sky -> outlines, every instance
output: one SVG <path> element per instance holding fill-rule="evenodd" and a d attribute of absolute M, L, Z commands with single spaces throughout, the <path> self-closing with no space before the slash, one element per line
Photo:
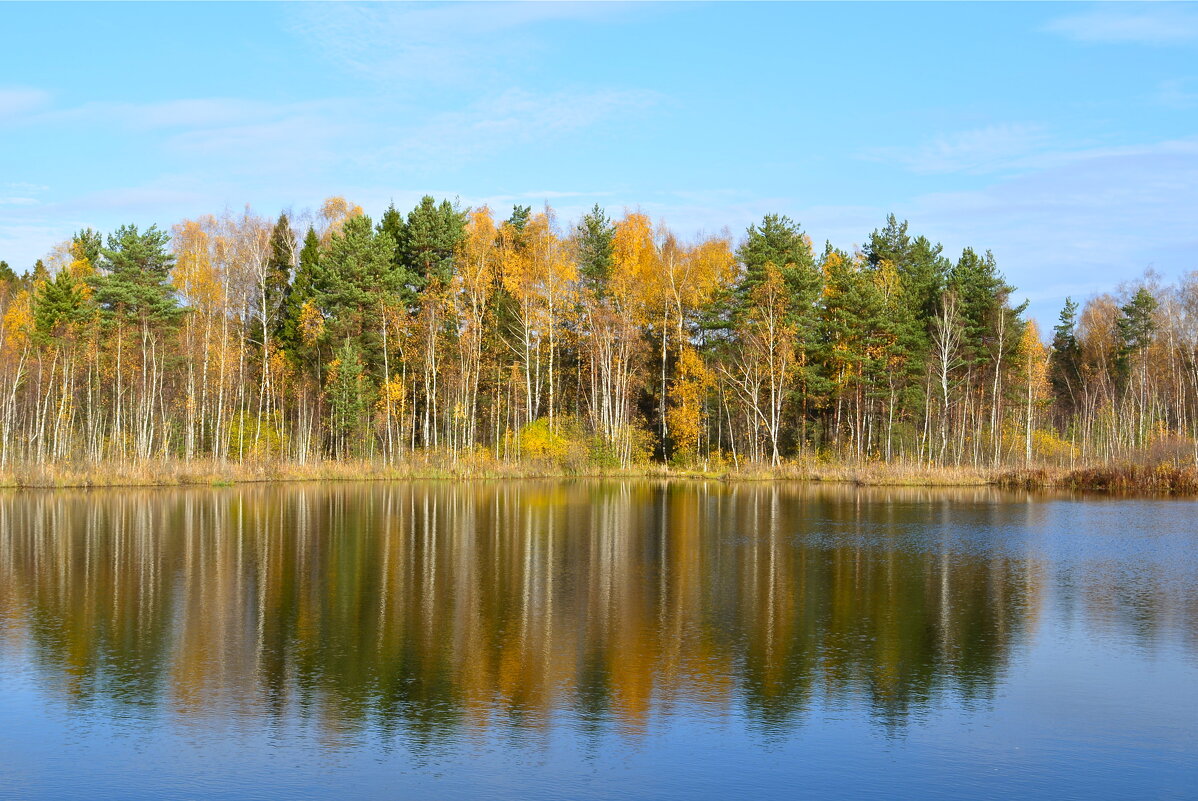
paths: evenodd
<path fill-rule="evenodd" d="M 956 257 L 964 246 L 990 251 L 1043 327 L 1053 323 L 1066 295 L 1083 299 L 1154 271 L 1170 281 L 1198 266 L 1198 4 L 868 3 L 497 3 L 287 4 L 283 3 L 0 3 L 0 256 L 20 272 L 83 226 L 107 231 L 127 222 L 168 228 L 180 219 L 252 206 L 261 215 L 317 208 L 324 197 L 342 194 L 377 217 L 390 201 L 407 210 L 425 193 L 507 213 L 513 203 L 554 206 L 564 226 L 598 202 L 614 216 L 639 208 L 687 237 L 727 232 L 735 239 L 766 213 L 786 214 L 801 224 L 818 246 L 857 247 L 893 213 Z"/>

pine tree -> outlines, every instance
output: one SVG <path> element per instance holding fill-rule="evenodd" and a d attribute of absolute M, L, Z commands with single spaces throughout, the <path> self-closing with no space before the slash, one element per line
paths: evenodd
<path fill-rule="evenodd" d="M 296 242 L 287 214 L 281 213 L 270 236 L 270 254 L 265 266 L 264 279 L 260 288 L 262 295 L 260 300 L 259 319 L 255 320 L 250 335 L 252 341 L 262 344 L 269 338 L 263 336 L 264 332 L 272 339 L 281 338 L 284 327 L 283 313 L 291 288 L 290 280 Z"/>
<path fill-rule="evenodd" d="M 408 228 L 403 216 L 392 203 L 384 212 L 377 226 L 377 233 L 388 235 L 394 243 L 394 247 L 391 258 L 393 265 L 398 269 L 409 269 L 404 261 L 408 237 Z M 404 300 L 410 302 L 410 297 Z M 410 287 L 413 291 L 416 287 Z"/>
<path fill-rule="evenodd" d="M 513 205 L 512 213 L 507 222 L 519 233 L 523 233 L 531 217 L 531 205 Z"/>
<path fill-rule="evenodd" d="M 699 327 L 723 339 L 742 326 L 744 319 L 753 313 L 755 292 L 774 272 L 781 278 L 785 311 L 783 322 L 794 336 L 795 381 L 787 383 L 788 391 L 798 392 L 795 403 L 805 422 L 810 392 L 821 385 L 815 367 L 817 360 L 817 306 L 824 277 L 816 264 L 810 240 L 798 223 L 784 215 L 766 214 L 760 224 L 751 224 L 746 231 L 746 238 L 735 254 L 743 270 L 735 286 L 715 297 Z M 797 435 L 800 440 L 805 439 L 805 425 Z"/>
<path fill-rule="evenodd" d="M 320 240 L 314 229 L 310 226 L 305 236 L 294 278 L 287 290 L 280 312 L 280 328 L 278 336 L 282 348 L 297 362 L 301 361 L 304 349 L 304 338 L 301 331 L 302 315 L 305 304 L 312 300 L 314 275 L 318 269 L 320 254 Z"/>
<path fill-rule="evenodd" d="M 381 346 L 382 303 L 400 294 L 410 276 L 393 264 L 394 243 L 389 234 L 376 233 L 369 217 L 363 215 L 347 220 L 341 232 L 333 235 L 319 260 L 312 280 L 312 298 L 326 318 L 325 336 L 332 347 L 338 348 L 347 340 L 351 340 L 369 367 L 377 367 L 382 361 Z"/>
<path fill-rule="evenodd" d="M 405 239 L 403 243 L 404 263 L 414 277 L 416 290 L 422 288 L 434 280 L 446 286 L 452 276 L 454 255 L 465 234 L 466 214 L 444 200 L 439 206 L 431 196 L 424 196 L 419 203 L 408 215 Z"/>
<path fill-rule="evenodd" d="M 69 269 L 64 268 L 59 271 L 53 280 L 41 282 L 34 293 L 32 310 L 35 330 L 40 340 L 46 342 L 63 334 L 66 327 L 83 321 L 87 316 L 88 295 L 85 285 L 75 277 Z"/>
<path fill-rule="evenodd" d="M 593 209 L 581 218 L 575 229 L 575 239 L 578 267 L 586 287 L 593 291 L 598 295 L 602 295 L 612 266 L 612 241 L 614 233 L 614 225 L 600 206 L 596 204 Z"/>
<path fill-rule="evenodd" d="M 1067 297 L 1059 316 L 1059 323 L 1053 328 L 1052 357 L 1049 378 L 1053 394 L 1059 407 L 1066 412 L 1072 412 L 1077 406 L 1078 392 L 1080 385 L 1081 348 L 1076 336 L 1077 304 Z"/>
<path fill-rule="evenodd" d="M 50 274 L 48 269 L 42 259 L 37 259 L 34 264 L 32 271 L 23 276 L 24 281 L 28 285 L 30 289 L 34 289 L 40 283 L 50 280 Z"/>
<path fill-rule="evenodd" d="M 887 407 L 887 427 L 885 456 L 891 456 L 895 421 L 920 410 L 926 402 L 924 377 L 931 358 L 934 322 L 938 315 L 940 298 L 951 265 L 942 255 L 943 247 L 922 236 L 911 238 L 906 220 L 901 222 L 891 213 L 884 228 L 872 232 L 863 250 L 869 268 L 874 272 L 886 298 L 883 320 L 885 346 Z"/>
<path fill-rule="evenodd" d="M 107 316 L 133 320 L 165 322 L 178 318 L 180 310 L 169 279 L 174 260 L 167 248 L 170 236 L 153 226 L 141 233 L 135 225 L 125 225 L 107 237 L 107 247 L 100 249 L 99 264 L 102 270 L 92 278 L 96 301 Z"/>
<path fill-rule="evenodd" d="M 828 370 L 827 378 L 833 390 L 841 392 L 857 392 L 878 369 L 884 333 L 884 297 L 872 275 L 847 254 L 828 245 L 822 260 L 825 283 L 819 322 L 821 357 Z"/>
<path fill-rule="evenodd" d="M 979 364 L 985 362 L 990 354 L 990 345 L 997 335 L 998 326 L 1011 323 L 1010 314 L 1016 310 L 1008 309 L 1007 301 L 1014 288 L 1005 281 L 998 269 L 993 255 L 988 251 L 980 257 L 972 248 L 965 248 L 960 259 L 952 268 L 948 276 L 948 285 L 958 298 L 963 328 L 963 345 L 970 360 Z"/>
<path fill-rule="evenodd" d="M 79 258 L 86 259 L 89 263 L 94 264 L 99 260 L 103 242 L 101 233 L 90 228 L 80 230 L 74 236 L 72 242 L 73 248 Z"/>
<path fill-rule="evenodd" d="M 1140 287 L 1128 303 L 1121 307 L 1117 325 L 1119 340 L 1119 349 L 1117 355 L 1117 365 L 1121 375 L 1126 376 L 1135 361 L 1145 353 L 1150 345 L 1156 328 L 1155 315 L 1158 308 L 1158 301 L 1146 287 Z"/>
<path fill-rule="evenodd" d="M 335 455 L 342 458 L 360 453 L 368 417 L 370 389 L 360 352 L 352 340 L 346 339 L 337 351 L 335 360 L 330 364 L 326 390 L 329 402 L 330 418 L 330 431 L 333 441 Z"/>
<path fill-rule="evenodd" d="M 922 236 L 911 239 L 906 220 L 900 223 L 892 213 L 887 219 L 886 227 L 871 233 L 864 250 L 869 266 L 876 270 L 891 264 L 899 277 L 904 306 L 911 312 L 909 318 L 914 326 L 926 333 L 929 322 L 936 314 L 938 299 L 950 266 L 942 255 L 943 248 Z"/>
<path fill-rule="evenodd" d="M 779 269 L 788 294 L 789 322 L 802 326 L 809 323 L 810 313 L 819 294 L 822 276 L 816 268 L 810 240 L 803 232 L 800 226 L 788 217 L 768 213 L 759 225 L 753 224 L 747 229 L 745 241 L 737 251 L 737 256 L 743 266 L 743 274 L 735 290 L 740 314 L 744 310 L 752 290 L 765 279 L 768 264 Z"/>

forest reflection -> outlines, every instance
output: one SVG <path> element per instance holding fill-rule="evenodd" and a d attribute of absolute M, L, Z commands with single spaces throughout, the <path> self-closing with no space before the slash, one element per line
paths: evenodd
<path fill-rule="evenodd" d="M 1046 584 L 1040 559 L 1014 534 L 1043 508 L 1035 503 L 993 503 L 990 491 L 864 490 L 850 487 L 633 481 L 520 482 L 299 485 L 165 491 L 19 493 L 0 496 L 0 660 L 18 652 L 35 665 L 37 678 L 72 703 L 194 716 L 247 715 L 266 720 L 301 715 L 336 733 L 368 729 L 426 740 L 493 725 L 543 729 L 564 713 L 581 726 L 643 732 L 655 716 L 694 704 L 743 716 L 769 731 L 788 731 L 815 704 L 864 703 L 878 722 L 895 728 L 942 701 L 985 702 L 1014 654 L 1036 624 Z M 1126 593 L 1153 593 L 1150 576 Z M 1168 599 L 1148 600 L 1149 614 Z"/>

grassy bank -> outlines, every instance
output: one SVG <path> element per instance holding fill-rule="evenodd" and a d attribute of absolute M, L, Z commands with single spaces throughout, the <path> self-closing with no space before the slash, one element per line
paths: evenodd
<path fill-rule="evenodd" d="M 1160 464 L 1156 465 L 1128 463 L 1124 464 L 1058 469 L 1033 468 L 1003 472 L 996 475 L 994 483 L 1001 487 L 1013 489 L 1052 489 L 1120 493 L 1180 495 L 1198 495 L 1198 469 L 1193 465 Z"/>
<path fill-rule="evenodd" d="M 588 477 L 708 479 L 738 481 L 799 480 L 894 486 L 978 486 L 995 483 L 993 472 L 966 468 L 877 463 L 864 465 L 832 464 L 813 460 L 788 462 L 780 466 L 748 465 L 741 468 L 708 465 L 687 469 L 657 464 L 639 464 L 627 468 L 565 467 L 550 462 L 506 462 L 483 458 L 453 459 L 441 456 L 416 457 L 396 466 L 368 460 L 297 463 L 275 462 L 267 463 L 158 460 L 125 463 L 17 465 L 0 471 L 0 487 L 23 488 L 153 486 L 223 486 L 253 482 L 448 479 L 580 478 Z"/>
<path fill-rule="evenodd" d="M 0 488 L 55 488 L 185 486 L 226 486 L 256 482 L 569 478 L 628 478 L 835 482 L 869 486 L 947 487 L 990 486 L 1022 490 L 1072 490 L 1117 493 L 1198 494 L 1198 469 L 1194 466 L 1125 464 L 1098 467 L 997 469 L 894 463 L 833 463 L 811 459 L 791 461 L 781 465 L 709 466 L 686 469 L 657 464 L 641 464 L 626 468 L 566 467 L 548 462 L 505 462 L 487 458 L 452 459 L 441 455 L 428 455 L 391 465 L 369 460 L 296 463 L 278 462 L 267 463 L 158 460 L 125 463 L 22 465 L 0 470 Z"/>

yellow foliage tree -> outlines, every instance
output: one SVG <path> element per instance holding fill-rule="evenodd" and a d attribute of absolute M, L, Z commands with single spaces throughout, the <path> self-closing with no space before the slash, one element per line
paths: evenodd
<path fill-rule="evenodd" d="M 326 199 L 322 204 L 320 211 L 320 218 L 325 222 L 325 227 L 321 235 L 321 244 L 327 244 L 335 234 L 341 231 L 346 221 L 354 217 L 364 214 L 362 207 L 351 203 L 341 196 L 333 196 Z"/>
<path fill-rule="evenodd" d="M 470 213 L 460 250 L 451 293 L 458 317 L 462 322 L 458 343 L 461 375 L 461 384 L 459 404 L 463 410 L 464 444 L 468 448 L 473 446 L 476 438 L 478 389 L 481 374 L 485 316 L 499 268 L 500 253 L 497 244 L 498 233 L 490 209 L 485 205 Z"/>
<path fill-rule="evenodd" d="M 1034 413 L 1036 408 L 1047 403 L 1051 397 L 1051 388 L 1048 378 L 1049 352 L 1042 342 L 1037 324 L 1034 320 L 1027 320 L 1019 344 L 1019 351 L 1024 364 L 1026 388 L 1025 431 L 1025 460 L 1031 462 L 1033 452 Z"/>
<path fill-rule="evenodd" d="M 679 358 L 672 390 L 672 404 L 668 412 L 670 429 L 674 438 L 676 459 L 684 462 L 694 460 L 697 456 L 703 430 L 703 416 L 706 394 L 714 382 L 714 375 L 694 348 L 688 346 L 683 348 Z"/>

